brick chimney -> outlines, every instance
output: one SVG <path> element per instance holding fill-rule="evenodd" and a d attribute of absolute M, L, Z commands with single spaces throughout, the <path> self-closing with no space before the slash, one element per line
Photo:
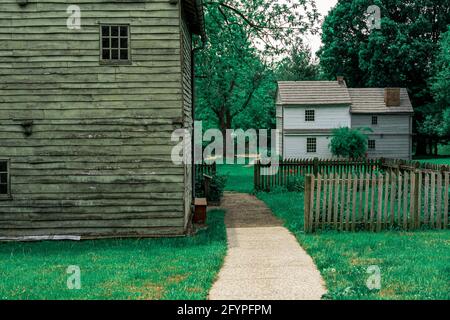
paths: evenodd
<path fill-rule="evenodd" d="M 391 107 L 400 106 L 400 88 L 385 88 L 384 93 L 384 97 L 385 103 L 387 107 Z"/>
<path fill-rule="evenodd" d="M 338 75 L 337 78 L 338 83 L 339 85 L 343 85 L 345 84 L 344 80 L 344 76 L 342 76 Z"/>

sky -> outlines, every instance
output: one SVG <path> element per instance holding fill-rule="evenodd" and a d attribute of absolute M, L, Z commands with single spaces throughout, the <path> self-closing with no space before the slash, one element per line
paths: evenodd
<path fill-rule="evenodd" d="M 332 7 L 334 7 L 338 0 L 316 0 L 316 4 L 319 14 L 320 12 L 321 18 L 321 22 Z M 306 43 L 310 46 L 314 56 L 315 58 L 315 53 L 320 49 L 321 45 L 321 41 L 320 34 L 316 34 L 318 35 L 311 35 L 306 37 L 305 42 Z M 284 0 L 279 0 L 282 1 Z"/>

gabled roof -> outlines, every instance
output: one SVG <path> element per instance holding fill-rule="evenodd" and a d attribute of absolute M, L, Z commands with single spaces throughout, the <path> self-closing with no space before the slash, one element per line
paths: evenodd
<path fill-rule="evenodd" d="M 404 87 L 400 89 L 400 106 L 387 107 L 384 98 L 384 88 L 349 88 L 348 90 L 352 101 L 351 110 L 352 113 L 414 113 L 413 108 L 407 91 Z"/>
<path fill-rule="evenodd" d="M 280 81 L 278 84 L 278 104 L 289 105 L 331 105 L 350 104 L 351 100 L 345 84 L 339 84 L 338 81 Z"/>
<path fill-rule="evenodd" d="M 387 107 L 385 101 L 385 88 L 347 88 L 344 81 L 342 85 L 337 81 L 279 81 L 278 85 L 277 104 L 285 106 L 314 105 L 351 105 L 351 113 L 414 113 L 413 108 L 407 91 L 404 87 L 400 89 L 400 106 Z"/>
<path fill-rule="evenodd" d="M 206 39 L 205 25 L 204 16 L 203 4 L 203 0 L 182 0 L 184 9 L 186 13 L 188 20 L 189 25 L 193 33 L 199 35 L 204 39 Z"/>

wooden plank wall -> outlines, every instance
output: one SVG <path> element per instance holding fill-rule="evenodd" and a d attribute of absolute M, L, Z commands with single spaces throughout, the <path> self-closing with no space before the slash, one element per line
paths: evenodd
<path fill-rule="evenodd" d="M 304 213 L 305 223 L 305 232 L 311 232 L 321 229 L 331 229 L 345 231 L 368 230 L 377 232 L 387 229 L 413 230 L 421 228 L 442 229 L 448 229 L 449 207 L 449 188 L 450 172 L 433 172 L 417 170 L 412 172 L 377 174 L 354 174 L 350 173 L 322 175 L 310 175 L 306 176 Z"/>
<path fill-rule="evenodd" d="M 183 117 L 183 89 L 182 85 L 180 8 L 166 0 L 113 2 L 104 0 L 77 0 L 82 16 L 82 30 L 70 30 L 66 27 L 68 0 L 30 0 L 28 5 L 20 8 L 15 0 L 2 0 L 0 14 L 0 157 L 11 158 L 11 182 L 13 201 L 0 201 L 0 236 L 67 234 L 82 235 L 86 237 L 175 235 L 184 233 L 185 219 L 185 181 L 189 175 L 182 166 L 176 166 L 171 161 L 171 132 L 182 125 L 173 121 Z M 99 66 L 99 23 L 129 23 L 131 27 L 131 48 L 132 66 Z M 27 120 L 33 120 L 32 136 L 25 137 L 21 123 Z"/>

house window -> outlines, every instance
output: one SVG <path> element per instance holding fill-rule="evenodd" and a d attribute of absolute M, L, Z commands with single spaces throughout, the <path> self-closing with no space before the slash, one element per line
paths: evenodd
<path fill-rule="evenodd" d="M 368 140 L 368 149 L 371 150 L 375 150 L 376 148 L 376 144 L 375 140 Z"/>
<path fill-rule="evenodd" d="M 315 120 L 315 110 L 305 110 L 305 121 L 308 122 L 314 122 Z"/>
<path fill-rule="evenodd" d="M 9 160 L 1 160 L 0 158 L 0 199 L 3 198 L 8 198 L 10 194 L 10 175 L 9 164 Z"/>
<path fill-rule="evenodd" d="M 376 116 L 372 116 L 372 125 L 377 125 L 378 123 L 378 117 Z"/>
<path fill-rule="evenodd" d="M 307 138 L 307 153 L 315 153 L 317 149 L 317 142 L 316 138 Z"/>
<path fill-rule="evenodd" d="M 101 62 L 105 64 L 126 64 L 130 63 L 130 31 L 129 25 L 100 25 L 101 39 Z"/>

